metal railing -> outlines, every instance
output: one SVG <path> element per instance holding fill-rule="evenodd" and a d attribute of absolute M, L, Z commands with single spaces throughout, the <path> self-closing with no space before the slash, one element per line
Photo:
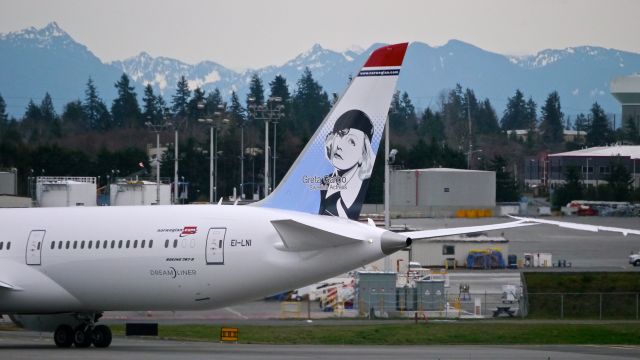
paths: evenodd
<path fill-rule="evenodd" d="M 529 318 L 560 319 L 625 320 L 638 320 L 640 313 L 640 292 L 588 292 L 586 293 L 529 293 L 527 297 L 526 308 Z"/>

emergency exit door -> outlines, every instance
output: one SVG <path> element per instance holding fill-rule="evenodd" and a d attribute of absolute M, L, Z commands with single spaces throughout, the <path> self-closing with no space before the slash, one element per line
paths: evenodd
<path fill-rule="evenodd" d="M 43 245 L 45 234 L 45 230 L 34 230 L 30 232 L 27 244 L 26 251 L 26 265 L 41 265 L 41 253 Z"/>
<path fill-rule="evenodd" d="M 206 249 L 206 263 L 209 265 L 220 264 L 224 264 L 224 243 L 226 232 L 226 228 L 210 228 L 207 236 Z"/>

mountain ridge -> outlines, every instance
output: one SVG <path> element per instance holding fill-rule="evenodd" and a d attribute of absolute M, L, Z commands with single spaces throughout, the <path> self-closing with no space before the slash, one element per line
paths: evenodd
<path fill-rule="evenodd" d="M 201 87 L 208 92 L 218 87 L 226 98 L 234 90 L 244 101 L 251 76 L 255 73 L 261 77 L 268 94 L 268 83 L 278 74 L 285 77 L 292 92 L 302 72 L 308 66 L 314 77 L 328 93 L 341 93 L 347 86 L 349 77 L 354 75 L 372 51 L 382 44 L 374 44 L 361 51 L 334 51 L 317 44 L 281 65 L 274 65 L 237 72 L 209 59 L 191 65 L 176 59 L 160 56 L 154 57 L 144 51 L 125 59 L 104 63 L 84 45 L 77 42 L 56 23 L 52 22 L 41 29 L 31 28 L 0 35 L 0 85 L 0 92 L 7 102 L 9 114 L 20 117 L 29 99 L 39 102 L 46 91 L 51 94 L 59 112 L 66 102 L 84 97 L 84 91 L 88 77 L 92 78 L 106 103 L 110 105 L 115 95 L 114 84 L 123 72 L 128 74 L 134 83 L 140 100 L 144 85 L 149 84 L 168 101 L 175 91 L 175 86 L 181 75 L 185 75 L 191 89 Z M 398 84 L 399 90 L 408 92 L 417 108 L 436 107 L 442 90 L 452 88 L 458 83 L 473 90 L 480 99 L 489 98 L 500 116 L 508 98 L 519 88 L 540 106 L 551 91 L 558 90 L 565 114 L 588 112 L 593 102 L 597 101 L 609 112 L 619 112 L 619 105 L 608 92 L 609 83 L 614 77 L 640 72 L 640 54 L 590 45 L 560 49 L 544 49 L 533 55 L 511 56 L 491 52 L 459 40 L 452 39 L 439 47 L 420 42 L 413 42 L 409 48 Z"/>

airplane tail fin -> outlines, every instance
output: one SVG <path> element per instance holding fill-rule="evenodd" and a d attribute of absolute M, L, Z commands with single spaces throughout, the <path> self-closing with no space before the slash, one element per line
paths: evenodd
<path fill-rule="evenodd" d="M 255 206 L 276 208 L 355 219 L 359 218 L 383 132 L 390 104 L 408 43 L 401 43 L 376 49 L 350 84 L 346 92 L 336 103 L 273 193 Z"/>

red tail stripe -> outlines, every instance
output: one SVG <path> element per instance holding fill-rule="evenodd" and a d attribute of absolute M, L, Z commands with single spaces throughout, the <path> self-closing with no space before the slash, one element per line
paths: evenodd
<path fill-rule="evenodd" d="M 405 53 L 409 43 L 400 43 L 402 44 L 397 44 L 383 47 L 376 49 L 371 55 L 363 67 L 378 67 L 399 66 L 402 64 Z"/>

